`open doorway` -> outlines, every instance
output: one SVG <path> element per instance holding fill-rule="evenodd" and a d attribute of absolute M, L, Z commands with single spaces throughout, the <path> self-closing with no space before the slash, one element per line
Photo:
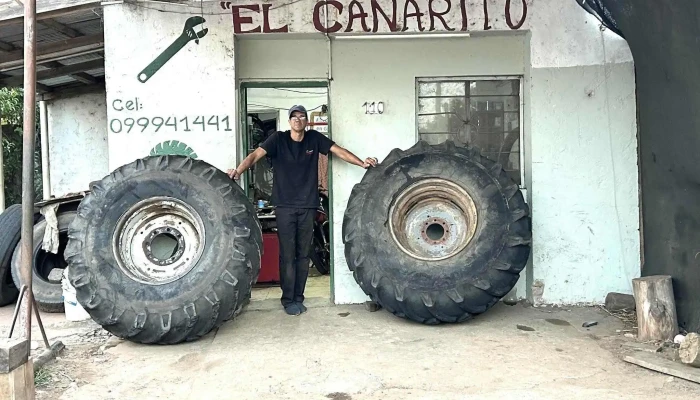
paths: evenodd
<path fill-rule="evenodd" d="M 289 129 L 288 110 L 295 105 L 302 105 L 308 110 L 308 123 L 307 130 L 313 129 L 330 137 L 328 103 L 328 90 L 326 84 L 256 84 L 249 83 L 241 85 L 241 109 L 244 113 L 243 145 L 246 151 L 241 158 L 252 152 L 271 135 L 277 131 L 285 131 Z M 258 216 L 263 230 L 264 250 L 259 278 L 252 295 L 253 300 L 279 300 L 281 293 L 279 285 L 279 242 L 277 236 L 275 209 L 270 203 L 273 183 L 273 171 L 270 159 L 263 159 L 250 169 L 243 178 L 247 194 L 258 210 Z M 331 299 L 331 234 L 329 165 L 327 156 L 319 155 L 318 187 L 321 206 L 316 214 L 313 239 L 311 248 L 309 273 L 304 295 L 308 299 Z"/>

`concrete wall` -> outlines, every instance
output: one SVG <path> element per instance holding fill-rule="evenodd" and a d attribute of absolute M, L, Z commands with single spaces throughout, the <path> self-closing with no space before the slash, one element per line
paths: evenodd
<path fill-rule="evenodd" d="M 198 13 L 186 14 L 160 13 L 154 5 L 144 6 L 121 4 L 104 7 L 105 53 L 109 140 L 109 167 L 113 169 L 147 155 L 158 145 L 167 141 L 185 143 L 198 157 L 223 170 L 230 168 L 236 162 L 236 108 L 237 94 L 234 75 L 233 36 L 230 28 L 230 15 L 207 15 L 204 27 L 209 31 L 198 43 L 190 41 L 145 82 L 138 80 L 139 75 L 181 36 L 186 20 Z"/>
<path fill-rule="evenodd" d="M 328 75 L 327 42 L 323 37 L 318 38 L 314 37 L 308 39 L 308 35 L 303 35 L 290 42 L 290 38 L 275 36 L 270 37 L 262 36 L 241 36 L 236 41 L 236 50 L 237 78 L 243 81 L 278 80 L 326 80 Z"/>
<path fill-rule="evenodd" d="M 600 302 L 609 290 L 630 292 L 630 279 L 640 274 L 634 67 L 626 42 L 601 29 L 597 21 L 572 1 L 543 0 L 522 2 L 501 0 L 451 1 L 443 22 L 435 16 L 447 8 L 446 0 L 408 2 L 408 14 L 416 3 L 422 14 L 420 27 L 415 17 L 404 18 L 406 1 L 397 1 L 398 18 L 395 26 L 378 17 L 376 25 L 370 0 L 353 3 L 353 14 L 361 13 L 358 3 L 369 16 L 354 18 L 350 29 L 348 0 L 341 11 L 313 0 L 279 2 L 205 2 L 203 6 L 209 32 L 198 44 L 190 42 L 145 84 L 136 80 L 137 74 L 180 34 L 186 18 L 201 14 L 199 1 L 188 7 L 150 3 L 146 6 L 114 5 L 105 6 L 105 22 L 108 120 L 124 123 L 127 118 L 191 118 L 199 115 L 229 117 L 230 129 L 238 129 L 236 80 L 316 80 L 331 77 L 331 97 L 347 107 L 339 107 L 331 100 L 332 136 L 361 156 L 385 156 L 392 146 L 407 147 L 416 141 L 415 110 L 408 105 L 415 97 L 415 82 L 409 82 L 408 76 L 489 75 L 518 72 L 524 79 L 524 130 L 525 186 L 532 211 L 534 235 L 532 264 L 517 287 L 518 298 L 528 292 L 537 303 Z M 177 132 L 168 127 L 157 132 L 150 126 L 130 133 L 110 131 L 110 169 L 143 155 L 162 140 L 184 140 L 201 157 L 224 169 L 236 163 L 237 138 L 232 130 Z M 387 47 L 370 40 L 331 41 L 330 59 L 327 40 L 319 33 L 340 26 L 331 36 L 380 34 L 391 31 L 460 33 L 469 30 L 471 38 L 405 40 L 392 46 L 403 51 L 388 53 Z M 348 192 L 363 172 L 334 162 L 334 221 L 341 221 Z M 346 271 L 336 225 L 335 296 L 340 303 L 364 300 Z M 351 135 L 348 126 L 356 126 L 361 104 L 369 97 L 385 101 L 388 110 Z M 132 98 L 140 109 L 117 110 Z M 376 4 L 391 11 L 391 0 L 381 0 Z M 453 41 L 466 49 L 448 51 Z M 434 40 L 428 52 L 419 46 Z M 378 143 L 370 149 L 364 143 Z M 129 43 L 141 43 L 135 49 Z"/>
<path fill-rule="evenodd" d="M 107 111 L 105 93 L 98 93 L 48 101 L 46 103 L 48 129 L 51 188 L 51 194 L 57 197 L 73 192 L 88 190 L 88 185 L 92 181 L 101 179 L 109 173 L 108 158 Z"/>
<path fill-rule="evenodd" d="M 640 276 L 639 195 L 634 65 L 627 44 L 614 34 L 600 30 L 596 20 L 570 1 L 571 6 L 562 6 L 548 19 L 533 14 L 531 45 L 531 65 L 529 90 L 530 116 L 526 133 L 530 140 L 529 187 L 533 217 L 533 261 L 532 276 L 529 283 L 533 289 L 533 300 L 542 303 L 580 303 L 601 302 L 609 291 L 632 292 L 631 279 Z"/>

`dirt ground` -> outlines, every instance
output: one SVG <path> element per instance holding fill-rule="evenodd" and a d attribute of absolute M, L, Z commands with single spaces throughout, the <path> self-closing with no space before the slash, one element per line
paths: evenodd
<path fill-rule="evenodd" d="M 37 373 L 37 399 L 85 400 L 102 399 L 313 399 L 357 400 L 362 399 L 658 399 L 700 398 L 700 385 L 667 376 L 623 362 L 621 356 L 639 346 L 622 321 L 599 308 L 533 308 L 524 303 L 511 306 L 501 304 L 469 323 L 433 327 L 420 325 L 400 319 L 382 310 L 372 313 L 361 306 L 329 306 L 327 300 L 310 299 L 308 312 L 296 318 L 283 313 L 275 299 L 253 302 L 239 318 L 197 342 L 172 346 L 147 346 L 117 340 L 91 321 L 78 323 L 67 322 L 62 314 L 43 314 L 49 337 L 65 342 L 66 348 L 57 361 L 50 363 Z M 12 307 L 0 308 L 0 333 L 6 334 L 11 320 Z M 583 329 L 582 324 L 589 321 L 599 322 L 595 326 Z"/>

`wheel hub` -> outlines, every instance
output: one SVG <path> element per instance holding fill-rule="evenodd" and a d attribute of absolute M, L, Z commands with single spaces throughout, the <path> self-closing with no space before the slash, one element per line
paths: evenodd
<path fill-rule="evenodd" d="M 159 197 L 144 200 L 134 205 L 119 219 L 113 238 L 113 252 L 119 266 L 127 276 L 139 282 L 152 285 L 166 284 L 179 279 L 187 274 L 197 263 L 203 251 L 205 234 L 202 218 L 187 204 L 177 199 L 166 197 Z"/>
<path fill-rule="evenodd" d="M 171 264 L 180 259 L 184 253 L 185 247 L 185 242 L 184 237 L 180 231 L 175 228 L 165 227 L 161 227 L 151 231 L 143 242 L 143 250 L 149 261 L 158 265 L 162 266 Z M 168 247 L 173 248 L 171 252 Z"/>
<path fill-rule="evenodd" d="M 400 193 L 389 210 L 389 223 L 392 237 L 401 250 L 410 256 L 419 260 L 434 261 L 446 259 L 462 251 L 470 242 L 475 234 L 478 220 L 476 207 L 472 198 L 463 188 L 452 182 L 443 179 L 431 178 L 415 182 Z"/>

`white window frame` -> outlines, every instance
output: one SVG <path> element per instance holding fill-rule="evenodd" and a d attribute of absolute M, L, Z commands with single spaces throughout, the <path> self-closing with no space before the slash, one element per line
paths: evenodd
<path fill-rule="evenodd" d="M 524 130 L 524 77 L 521 75 L 506 75 L 484 76 L 476 76 L 467 75 L 463 76 L 429 77 L 417 77 L 415 81 L 415 96 L 414 113 L 415 119 L 414 123 L 415 129 L 416 141 L 420 140 L 420 136 L 418 119 L 419 115 L 419 86 L 421 83 L 444 82 L 486 81 L 503 80 L 518 80 L 519 84 L 519 145 L 520 183 L 519 187 L 525 192 L 526 188 L 525 181 L 525 153 Z"/>

